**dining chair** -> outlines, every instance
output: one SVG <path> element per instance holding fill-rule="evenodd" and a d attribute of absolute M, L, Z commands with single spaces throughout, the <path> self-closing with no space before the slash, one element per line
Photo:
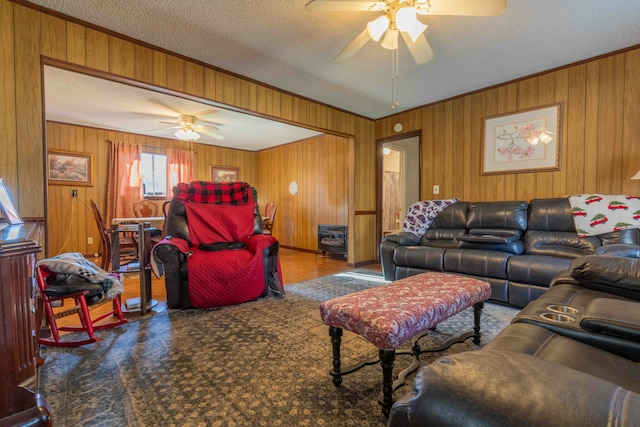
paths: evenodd
<path fill-rule="evenodd" d="M 271 235 L 273 227 L 274 219 L 277 208 L 277 204 L 274 202 L 268 202 L 265 208 L 265 215 L 263 218 L 263 234 Z"/>
<path fill-rule="evenodd" d="M 102 216 L 96 203 L 93 199 L 90 199 L 90 203 L 95 220 L 100 234 L 101 242 L 101 261 L 100 268 L 108 272 L 111 261 L 111 232 L 104 222 Z M 119 238 L 121 262 L 121 265 L 131 261 L 137 258 L 137 252 L 138 244 L 134 237 L 133 233 L 118 233 L 120 237 Z"/>
<path fill-rule="evenodd" d="M 135 216 L 140 218 L 145 217 L 154 217 L 158 216 L 158 205 L 148 200 L 140 200 L 133 202 L 132 206 Z"/>

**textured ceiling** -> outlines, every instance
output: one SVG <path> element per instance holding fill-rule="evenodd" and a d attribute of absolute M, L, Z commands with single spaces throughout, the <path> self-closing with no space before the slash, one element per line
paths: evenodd
<path fill-rule="evenodd" d="M 179 0 L 31 0 L 37 4 L 218 67 L 312 99 L 372 118 L 390 115 L 391 67 L 390 52 L 371 41 L 346 63 L 335 63 L 331 60 L 363 30 L 367 22 L 377 16 L 371 12 L 306 12 L 304 7 L 308 0 Z M 399 108 L 394 111 L 400 111 L 585 59 L 640 43 L 640 0 L 508 0 L 507 10 L 497 17 L 431 16 L 420 18 L 429 25 L 425 33 L 435 54 L 435 60 L 417 67 L 404 46 L 400 46 Z"/>

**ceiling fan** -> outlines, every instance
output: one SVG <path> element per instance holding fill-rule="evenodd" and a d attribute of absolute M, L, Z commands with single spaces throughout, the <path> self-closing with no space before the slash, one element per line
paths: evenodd
<path fill-rule="evenodd" d="M 350 58 L 358 51 L 371 39 L 379 42 L 382 38 L 381 47 L 394 51 L 398 49 L 398 37 L 402 36 L 412 56 L 417 64 L 421 65 L 433 59 L 434 54 L 424 34 L 427 26 L 419 20 L 417 16 L 432 15 L 496 16 L 503 12 L 507 5 L 507 0 L 387 0 L 381 1 L 359 0 L 312 0 L 304 6 L 307 11 L 358 11 L 383 12 L 380 16 L 368 23 L 366 28 L 333 60 L 337 62 L 343 62 Z"/>
<path fill-rule="evenodd" d="M 180 115 L 177 119 L 168 121 L 160 121 L 160 123 L 171 124 L 178 124 L 176 126 L 167 127 L 148 131 L 151 132 L 169 129 L 179 129 L 175 132 L 175 136 L 179 139 L 187 141 L 197 141 L 200 137 L 200 133 L 211 137 L 220 140 L 224 139 L 224 136 L 219 133 L 209 130 L 220 131 L 219 124 L 217 124 L 201 120 L 199 121 L 197 117 L 192 115 Z"/>

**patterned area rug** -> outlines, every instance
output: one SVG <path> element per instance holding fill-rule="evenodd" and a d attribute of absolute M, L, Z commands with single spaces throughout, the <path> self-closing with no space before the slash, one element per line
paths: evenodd
<path fill-rule="evenodd" d="M 387 423 L 376 400 L 381 389 L 381 372 L 378 366 L 368 366 L 344 377 L 340 388 L 334 386 L 328 373 L 332 365 L 328 328 L 320 321 L 318 305 L 322 301 L 385 283 L 379 273 L 358 270 L 286 286 L 285 298 L 266 298 L 236 306 L 210 310 L 173 310 L 133 321 L 118 328 L 97 332 L 101 342 L 77 348 L 42 347 L 45 364 L 41 367 L 40 390 L 51 406 L 56 426 L 382 426 Z M 444 322 L 420 342 L 423 347 L 443 342 L 472 328 L 472 308 Z M 486 304 L 482 319 L 483 342 L 488 342 L 508 323 L 518 310 L 494 304 Z M 377 354 L 376 348 L 360 337 L 345 332 L 342 349 L 343 361 L 348 363 L 361 357 Z M 476 350 L 482 347 L 469 341 L 452 346 L 449 352 Z M 421 355 L 421 361 L 424 365 L 444 353 Z M 395 398 L 411 390 L 409 384 L 397 390 Z M 399 357 L 396 365 L 399 370 L 410 362 Z"/>

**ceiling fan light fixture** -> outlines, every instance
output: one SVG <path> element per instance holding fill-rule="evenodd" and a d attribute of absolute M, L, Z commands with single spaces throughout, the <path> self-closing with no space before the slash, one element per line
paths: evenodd
<path fill-rule="evenodd" d="M 377 42 L 388 28 L 390 23 L 389 18 L 385 15 L 383 15 L 370 22 L 367 25 L 367 29 L 370 37 Z"/>
<path fill-rule="evenodd" d="M 381 44 L 382 47 L 389 50 L 396 50 L 398 47 L 398 37 L 399 31 L 396 29 L 389 29 L 386 33 L 384 38 Z"/>
<path fill-rule="evenodd" d="M 176 137 L 181 140 L 190 141 L 197 141 L 200 137 L 200 135 L 196 132 L 191 129 L 179 129 L 175 134 Z"/>
<path fill-rule="evenodd" d="M 428 26 L 424 24 L 417 19 L 416 10 L 412 7 L 405 7 L 398 10 L 396 14 L 396 23 L 398 30 L 408 33 L 414 43 L 417 40 L 427 27 Z"/>

